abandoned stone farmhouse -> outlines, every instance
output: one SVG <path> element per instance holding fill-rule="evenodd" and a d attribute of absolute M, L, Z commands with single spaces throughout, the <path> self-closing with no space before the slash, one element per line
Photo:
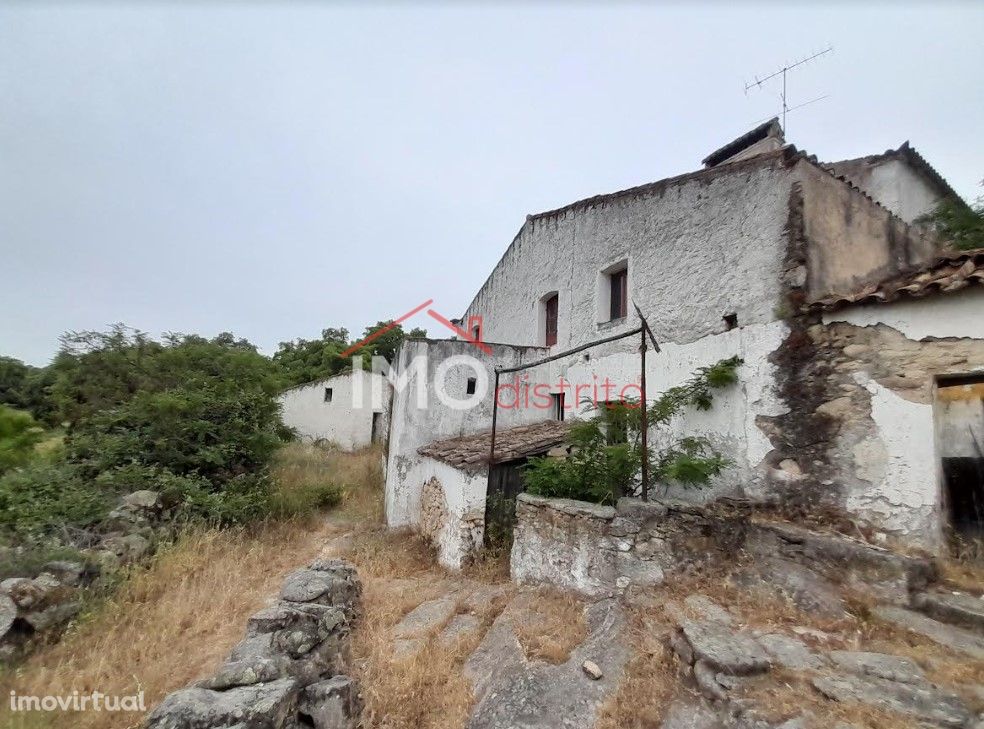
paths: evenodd
<path fill-rule="evenodd" d="M 489 469 L 494 372 L 550 358 L 640 326 L 634 305 L 646 316 L 661 350 L 649 353 L 646 369 L 649 398 L 686 380 L 696 369 L 736 355 L 743 359 L 738 384 L 717 394 L 712 410 L 687 412 L 672 422 L 670 431 L 703 435 L 732 462 L 706 489 L 687 491 L 665 483 L 657 489 L 663 498 L 707 502 L 727 496 L 774 504 L 792 514 L 843 514 L 884 540 L 938 552 L 948 529 L 976 528 L 984 422 L 984 251 L 949 252 L 916 220 L 944 198 L 959 199 L 949 185 L 908 143 L 884 154 L 827 164 L 787 143 L 775 119 L 709 154 L 698 171 L 529 215 L 459 322 L 469 338 L 406 341 L 393 368 L 408 384 L 393 395 L 386 476 L 386 514 L 390 526 L 412 526 L 435 541 L 443 564 L 458 568 L 481 543 L 496 500 L 517 495 L 516 469 L 530 456 L 548 453 L 563 441 L 567 423 L 624 394 L 639 394 L 639 339 L 625 338 L 572 353 L 514 373 L 501 373 L 494 467 Z M 597 384 L 606 379 L 616 385 L 599 398 Z"/>

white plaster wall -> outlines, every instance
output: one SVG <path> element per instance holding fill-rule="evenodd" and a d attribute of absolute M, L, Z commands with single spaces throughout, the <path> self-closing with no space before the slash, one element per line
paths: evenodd
<path fill-rule="evenodd" d="M 823 315 L 823 322 L 827 324 L 840 321 L 863 327 L 884 324 L 897 330 L 910 339 L 921 340 L 928 338 L 946 338 L 950 337 L 984 339 L 984 287 L 970 287 L 958 292 L 933 296 L 923 299 L 897 301 L 889 304 L 874 304 L 851 307 Z M 979 367 L 984 368 L 984 363 L 978 363 Z"/>
<path fill-rule="evenodd" d="M 938 433 L 932 403 L 912 401 L 873 381 L 862 372 L 855 376 L 871 395 L 871 418 L 875 427 L 874 435 L 853 446 L 853 456 L 860 476 L 868 485 L 856 486 L 847 496 L 847 508 L 864 516 L 880 527 L 928 549 L 935 549 L 942 539 L 939 459 L 946 454 L 945 432 Z M 855 306 L 824 315 L 824 323 L 844 322 L 863 327 L 885 325 L 895 329 L 911 340 L 946 339 L 984 339 L 984 288 L 972 287 L 959 292 L 891 303 Z M 968 361 L 960 367 L 965 372 L 984 371 L 984 361 Z"/>
<path fill-rule="evenodd" d="M 932 405 L 912 402 L 901 397 L 859 372 L 856 379 L 871 394 L 871 417 L 875 427 L 875 435 L 854 447 L 856 462 L 863 467 L 859 475 L 871 484 L 848 493 L 846 504 L 848 510 L 863 516 L 884 530 L 906 536 L 909 542 L 932 549 L 940 538 L 940 494 Z"/>
<path fill-rule="evenodd" d="M 911 223 L 919 217 L 931 211 L 939 201 L 941 197 L 927 181 L 902 160 L 893 159 L 871 167 L 869 175 L 858 185 L 873 198 L 905 221 Z"/>
<path fill-rule="evenodd" d="M 666 428 L 651 430 L 651 446 L 657 448 L 685 435 L 705 436 L 716 448 L 734 463 L 714 480 L 707 490 L 683 492 L 670 488 L 670 495 L 701 501 L 725 492 L 744 491 L 757 494 L 763 486 L 766 468 L 763 461 L 772 449 L 771 443 L 756 422 L 759 417 L 781 415 L 786 409 L 776 389 L 777 368 L 768 360 L 789 333 L 784 321 L 776 321 L 732 330 L 683 344 L 662 343 L 660 352 L 647 351 L 647 396 L 651 402 L 669 388 L 683 384 L 700 368 L 734 356 L 740 356 L 746 363 L 739 369 L 737 385 L 714 392 L 714 406 L 708 411 L 691 409 L 674 418 Z M 606 377 L 619 386 L 632 385 L 626 394 L 637 400 L 640 362 L 637 338 L 589 350 L 590 360 L 579 354 L 569 360 L 560 360 L 530 371 L 530 382 L 557 383 L 561 376 L 574 386 L 583 385 L 582 395 L 595 397 L 589 386 L 600 385 Z M 578 409 L 577 417 L 591 417 L 595 412 L 583 406 Z"/>
<path fill-rule="evenodd" d="M 301 438 L 307 440 L 325 439 L 348 451 L 367 446 L 371 443 L 373 413 L 380 413 L 380 428 L 384 439 L 387 431 L 390 390 L 381 375 L 367 372 L 356 372 L 333 377 L 287 390 L 278 397 L 282 418 L 285 424 L 297 430 Z M 324 388 L 333 388 L 332 402 L 324 402 Z M 373 402 L 373 381 L 381 397 Z M 356 379 L 360 377 L 364 378 L 360 386 Z"/>
<path fill-rule="evenodd" d="M 394 374 L 406 373 L 410 376 L 402 391 L 394 392 L 385 490 L 387 523 L 392 527 L 419 524 L 421 488 L 428 478 L 421 478 L 422 474 L 430 473 L 431 465 L 420 471 L 421 463 L 431 460 L 417 454 L 420 447 L 438 440 L 481 432 L 491 427 L 493 367 L 506 367 L 542 358 L 547 352 L 540 348 L 489 345 L 493 353 L 488 356 L 467 342 L 452 340 L 407 340 L 398 353 Z M 458 410 L 443 404 L 437 395 L 438 369 L 449 358 L 467 356 L 482 370 L 487 388 L 476 407 Z M 466 379 L 479 375 L 470 367 L 460 363 L 447 370 L 442 379 L 447 396 L 466 400 Z M 549 419 L 550 410 L 500 410 L 497 427 L 503 428 Z M 484 501 L 487 476 L 477 479 L 461 475 L 467 487 L 462 503 L 472 504 L 476 499 Z M 423 408 L 418 404 L 417 387 L 422 377 L 426 396 Z M 422 357 L 426 365 L 420 371 L 410 365 Z M 475 396 L 482 395 L 480 383 Z"/>
<path fill-rule="evenodd" d="M 634 315 L 615 323 L 599 322 L 597 301 L 599 272 L 622 260 L 628 260 L 629 299 L 640 305 L 660 341 L 688 343 L 723 329 L 722 316 L 736 312 L 740 326 L 772 322 L 781 299 L 782 264 L 786 251 L 785 227 L 792 176 L 779 159 L 757 168 L 732 164 L 710 171 L 712 176 L 658 184 L 643 191 L 592 204 L 577 204 L 565 210 L 528 219 L 464 315 L 483 315 L 486 340 L 539 345 L 539 301 L 546 292 L 559 291 L 558 340 L 553 351 L 561 351 L 637 325 Z"/>

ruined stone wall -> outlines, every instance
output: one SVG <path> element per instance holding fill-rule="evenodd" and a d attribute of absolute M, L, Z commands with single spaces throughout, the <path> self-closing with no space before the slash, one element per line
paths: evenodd
<path fill-rule="evenodd" d="M 789 414 L 763 422 L 776 447 L 772 458 L 779 459 L 774 494 L 781 508 L 792 514 L 833 510 L 844 513 L 877 536 L 936 551 L 942 544 L 944 517 L 939 468 L 942 449 L 934 420 L 934 388 L 938 376 L 984 372 L 984 290 L 976 289 L 924 301 L 854 307 L 832 314 L 794 331 L 777 356 L 783 360 L 784 389 L 794 401 Z"/>
<path fill-rule="evenodd" d="M 553 499 L 521 494 L 517 500 L 517 516 L 511 560 L 511 579 L 521 584 L 546 584 L 599 598 L 629 592 L 699 571 L 738 568 L 739 579 L 785 580 L 779 591 L 788 589 L 790 598 L 802 597 L 804 584 L 827 585 L 822 591 L 833 592 L 832 584 L 850 586 L 889 602 L 907 604 L 913 591 L 922 590 L 935 575 L 933 560 L 896 554 L 881 547 L 830 532 L 818 532 L 751 512 L 751 504 L 735 502 L 700 506 L 660 500 L 647 502 L 623 497 L 614 507 L 564 499 Z M 808 590 L 811 599 L 818 599 L 818 590 Z"/>
<path fill-rule="evenodd" d="M 623 497 L 615 508 L 565 499 L 551 499 L 521 493 L 517 498 L 517 515 L 511 559 L 511 579 L 521 584 L 549 584 L 594 596 L 606 596 L 624 592 L 629 589 L 663 583 L 667 573 L 687 573 L 711 562 L 722 563 L 733 560 L 737 549 L 744 541 L 747 512 L 740 509 L 701 507 L 681 503 L 647 502 Z"/>

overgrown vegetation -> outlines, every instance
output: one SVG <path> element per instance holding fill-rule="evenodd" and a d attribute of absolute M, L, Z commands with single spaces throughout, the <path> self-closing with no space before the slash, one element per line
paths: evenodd
<path fill-rule="evenodd" d="M 44 438 L 43 430 L 30 414 L 0 405 L 0 475 L 14 467 L 22 466 L 29 462 L 33 456 L 36 445 Z"/>
<path fill-rule="evenodd" d="M 380 356 L 392 362 L 401 342 L 408 337 L 426 337 L 426 331 L 417 327 L 406 333 L 400 324 L 396 324 L 346 358 L 341 355 L 356 343 L 349 340 L 349 331 L 343 328 L 328 328 L 323 330 L 321 338 L 314 340 L 299 339 L 280 343 L 278 351 L 273 356 L 274 362 L 281 368 L 287 384 L 292 386 L 310 382 L 343 372 L 352 366 L 351 356 L 361 356 L 367 368 L 372 355 Z M 390 326 L 390 322 L 381 321 L 366 328 L 359 342 Z"/>
<path fill-rule="evenodd" d="M 962 202 L 947 199 L 940 202 L 932 212 L 923 216 L 917 221 L 930 225 L 943 240 L 950 243 L 958 250 L 970 250 L 984 247 L 984 198 L 978 198 L 973 204 L 967 205 Z"/>
<path fill-rule="evenodd" d="M 541 457 L 531 459 L 524 469 L 524 481 L 528 492 L 544 496 L 568 498 L 601 503 L 614 503 L 620 496 L 638 494 L 641 487 L 639 476 L 644 456 L 641 441 L 641 407 L 637 401 L 606 403 L 593 418 L 573 424 L 568 439 L 570 454 L 564 458 Z M 737 369 L 743 362 L 737 356 L 700 369 L 684 384 L 668 389 L 648 407 L 647 416 L 650 429 L 662 430 L 655 440 L 664 444 L 647 452 L 651 484 L 663 484 L 664 488 L 674 483 L 689 487 L 702 486 L 728 466 L 728 461 L 713 450 L 706 439 L 694 436 L 672 438 L 668 427 L 673 418 L 687 408 L 709 410 L 713 404 L 713 392 L 737 382 Z"/>

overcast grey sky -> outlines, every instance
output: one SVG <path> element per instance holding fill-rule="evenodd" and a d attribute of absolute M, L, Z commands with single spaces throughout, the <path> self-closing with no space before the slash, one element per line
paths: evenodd
<path fill-rule="evenodd" d="M 277 3 L 6 3 L 0 13 L 0 353 L 46 364 L 64 330 L 100 328 L 118 320 L 150 332 L 236 332 L 271 352 L 282 339 L 317 337 L 325 326 L 345 326 L 355 333 L 371 322 L 396 316 L 429 297 L 446 316 L 459 316 L 529 213 L 698 168 L 700 158 L 778 109 L 778 86 L 744 95 L 743 82 L 832 43 L 835 53 L 790 75 L 790 105 L 828 93 L 830 98 L 789 115 L 788 139 L 827 161 L 883 151 L 908 139 L 968 199 L 975 198 L 984 172 L 984 4 L 782 6 L 593 4 L 493 5 Z M 441 335 L 423 315 L 411 321 Z"/>

